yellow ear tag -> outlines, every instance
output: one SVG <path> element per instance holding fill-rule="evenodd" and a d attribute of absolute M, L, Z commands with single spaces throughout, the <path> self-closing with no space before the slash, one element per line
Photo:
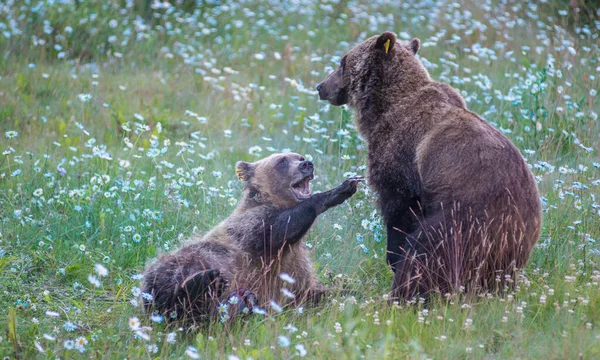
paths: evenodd
<path fill-rule="evenodd" d="M 390 42 L 391 42 L 389 38 L 384 44 L 384 46 L 386 54 L 387 54 L 389 50 Z"/>
<path fill-rule="evenodd" d="M 239 170 L 236 170 L 236 174 L 238 178 L 240 181 L 244 181 L 246 180 L 243 171 Z"/>

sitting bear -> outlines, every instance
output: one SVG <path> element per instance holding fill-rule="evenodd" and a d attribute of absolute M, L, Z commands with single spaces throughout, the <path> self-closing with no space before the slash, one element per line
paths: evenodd
<path fill-rule="evenodd" d="M 283 303 L 310 301 L 317 302 L 326 291 L 325 287 L 317 282 L 307 251 L 301 240 L 310 228 L 318 215 L 330 208 L 342 203 L 356 192 L 360 178 L 348 179 L 333 190 L 311 195 L 310 183 L 314 175 L 313 163 L 294 153 L 272 155 L 253 163 L 240 161 L 236 165 L 236 172 L 239 179 L 246 182 L 241 201 L 232 214 L 206 235 L 194 239 L 175 252 L 161 256 L 146 268 L 143 280 L 143 291 L 152 295 L 153 300 L 144 302 L 146 309 L 193 318 L 217 313 L 220 303 L 226 303 L 231 308 L 251 310 L 254 305 L 263 306 L 273 300 Z M 286 297 L 281 294 L 284 286 L 287 290 Z"/>
<path fill-rule="evenodd" d="M 381 35 L 372 37 L 359 44 L 342 57 L 340 66 L 316 87 L 320 98 L 338 106 L 346 104 L 356 111 L 355 120 L 359 131 L 368 144 L 368 182 L 378 194 L 378 204 L 387 228 L 387 260 L 395 274 L 392 293 L 394 297 L 408 299 L 437 292 L 444 294 L 465 290 L 477 293 L 501 291 L 514 281 L 514 271 L 525 266 L 532 249 L 539 237 L 541 224 L 541 204 L 534 177 L 516 147 L 499 131 L 475 113 L 468 110 L 460 94 L 449 86 L 432 80 L 423 65 L 415 56 L 420 46 L 418 38 L 407 42 L 397 41 L 395 34 L 387 31 Z"/>

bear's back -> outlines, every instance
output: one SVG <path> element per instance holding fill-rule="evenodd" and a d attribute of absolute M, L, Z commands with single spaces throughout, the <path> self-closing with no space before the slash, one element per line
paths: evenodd
<path fill-rule="evenodd" d="M 459 204 L 463 211 L 480 217 L 495 218 L 495 222 L 511 221 L 528 234 L 528 238 L 537 240 L 541 218 L 541 205 L 535 180 L 524 159 L 518 150 L 500 131 L 471 111 L 455 108 L 448 112 L 447 117 L 433 130 L 424 137 L 418 146 L 415 160 L 422 183 L 424 209 L 431 213 L 439 210 L 441 203 L 447 207 Z"/>

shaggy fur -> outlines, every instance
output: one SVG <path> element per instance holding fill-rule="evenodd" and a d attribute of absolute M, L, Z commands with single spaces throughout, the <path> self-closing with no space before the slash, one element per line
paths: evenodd
<path fill-rule="evenodd" d="M 342 203 L 356 192 L 358 178 L 350 179 L 335 189 L 310 196 L 307 185 L 313 177 L 313 164 L 296 153 L 274 154 L 255 163 L 237 162 L 236 169 L 238 177 L 247 183 L 240 203 L 229 217 L 203 237 L 195 238 L 175 252 L 161 256 L 146 268 L 143 283 L 143 291 L 153 295 L 153 301 L 145 304 L 148 310 L 157 310 L 162 313 L 176 312 L 181 316 L 195 317 L 218 313 L 217 306 L 233 294 L 240 295 L 239 307 L 256 305 L 263 306 L 273 299 L 281 304 L 289 303 L 291 299 L 282 297 L 281 290 L 284 286 L 296 295 L 292 302 L 317 301 L 326 290 L 315 278 L 309 256 L 301 241 L 319 214 Z M 280 273 L 287 273 L 295 279 L 295 284 L 284 284 L 280 277 Z"/>
<path fill-rule="evenodd" d="M 379 205 L 387 227 L 387 260 L 395 273 L 393 295 L 400 298 L 411 298 L 417 295 L 424 296 L 436 291 L 444 293 L 462 290 L 477 292 L 501 290 L 517 268 L 523 268 L 540 233 L 541 219 L 541 205 L 534 177 L 516 147 L 500 132 L 476 114 L 468 110 L 462 97 L 449 86 L 432 80 L 426 70 L 415 56 L 420 46 L 418 38 L 408 42 L 397 41 L 393 33 L 387 32 L 361 42 L 342 58 L 340 67 L 317 86 L 320 97 L 335 105 L 347 104 L 356 111 L 356 122 L 360 133 L 368 143 L 368 177 L 370 185 L 379 195 Z"/>

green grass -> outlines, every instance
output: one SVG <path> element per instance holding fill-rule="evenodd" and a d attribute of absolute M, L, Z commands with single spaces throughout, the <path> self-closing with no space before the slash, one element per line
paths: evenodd
<path fill-rule="evenodd" d="M 298 357 L 336 359 L 425 358 L 541 358 L 600 358 L 600 245 L 600 179 L 598 103 L 595 94 L 600 70 L 597 25 L 588 18 L 580 22 L 566 3 L 548 4 L 465 1 L 459 8 L 450 3 L 404 2 L 398 5 L 350 1 L 292 4 L 248 2 L 226 8 L 210 3 L 149 11 L 141 3 L 129 8 L 126 1 L 88 1 L 62 5 L 48 1 L 44 7 L 0 4 L 0 180 L 0 327 L 0 355 L 10 358 L 189 358 L 189 345 L 203 358 L 276 359 Z M 383 259 L 385 239 L 375 207 L 375 195 L 365 187 L 347 203 L 322 215 L 306 238 L 320 280 L 333 288 L 349 288 L 360 294 L 354 299 L 335 296 L 317 308 L 293 309 L 223 325 L 216 321 L 199 328 L 183 328 L 152 322 L 135 303 L 139 281 L 134 278 L 158 253 L 176 248 L 193 232 L 204 232 L 229 215 L 242 189 L 233 168 L 237 160 L 252 160 L 286 149 L 311 156 L 318 171 L 313 188 L 327 191 L 353 173 L 365 174 L 366 147 L 354 128 L 350 112 L 318 101 L 313 89 L 354 43 L 385 30 L 422 39 L 421 55 L 434 78 L 460 89 L 471 108 L 503 131 L 523 153 L 536 176 L 545 207 L 542 236 L 514 293 L 473 299 L 458 296 L 446 301 L 395 307 L 384 299 L 391 286 L 391 274 Z M 87 279 L 101 263 L 110 271 L 97 288 Z M 149 339 L 136 338 L 127 321 L 138 316 Z M 77 339 L 85 343 L 82 352 L 68 343 Z M 91 94 L 89 101 L 81 101 L 81 94 Z M 175 333 L 175 342 L 167 342 L 169 333 Z M 18 131 L 16 138 L 4 133 Z"/>

